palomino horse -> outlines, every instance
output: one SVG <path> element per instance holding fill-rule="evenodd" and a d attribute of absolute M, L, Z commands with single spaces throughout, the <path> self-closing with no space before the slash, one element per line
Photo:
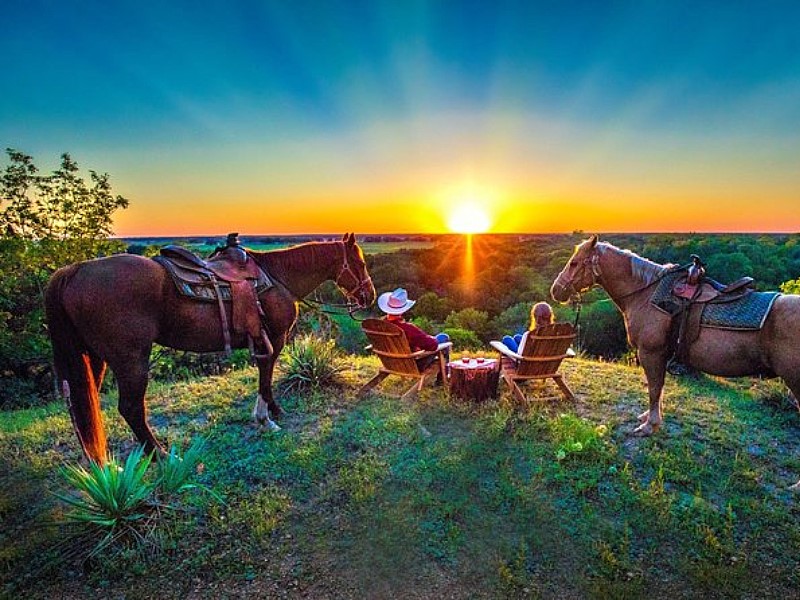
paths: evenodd
<path fill-rule="evenodd" d="M 98 393 L 107 364 L 115 374 L 119 389 L 118 409 L 138 439 L 149 450 L 162 449 L 147 422 L 145 400 L 150 354 L 154 343 L 182 350 L 202 352 L 223 350 L 223 329 L 218 308 L 215 304 L 198 302 L 180 295 L 164 267 L 150 259 L 134 255 L 123 254 L 78 263 L 59 269 L 50 280 L 45 297 L 48 325 L 53 345 L 56 374 L 82 448 L 89 459 L 102 464 L 106 457 L 106 440 L 101 417 Z M 367 271 L 363 254 L 351 233 L 339 241 L 306 243 L 286 249 L 264 252 L 246 251 L 271 278 L 275 284 L 260 295 L 272 351 L 256 358 L 259 374 L 258 393 L 253 415 L 257 421 L 276 428 L 269 415 L 277 416 L 283 411 L 273 397 L 271 386 L 275 362 L 298 315 L 297 302 L 327 280 L 333 280 L 351 303 L 363 309 L 375 301 L 375 290 Z M 231 344 L 234 348 L 247 347 L 246 335 L 232 333 Z"/>
<path fill-rule="evenodd" d="M 552 285 L 551 294 L 556 301 L 563 302 L 595 285 L 602 286 L 623 314 L 629 342 L 635 349 L 646 376 L 649 390 L 649 410 L 638 416 L 641 423 L 634 432 L 638 435 L 649 435 L 659 428 L 662 422 L 661 398 L 667 363 L 671 354 L 669 334 L 671 321 L 669 316 L 652 305 L 650 300 L 654 287 L 668 268 L 592 237 L 577 246 L 572 256 Z M 800 295 L 780 295 L 775 301 L 761 329 L 750 331 L 727 330 L 702 327 L 699 336 L 688 349 L 688 362 L 692 367 L 709 374 L 727 377 L 754 376 L 781 377 L 796 397 L 800 396 Z"/>

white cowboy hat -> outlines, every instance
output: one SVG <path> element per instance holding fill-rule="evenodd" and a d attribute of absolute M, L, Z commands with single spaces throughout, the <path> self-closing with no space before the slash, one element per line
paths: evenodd
<path fill-rule="evenodd" d="M 403 288 L 398 288 L 391 292 L 386 292 L 380 295 L 377 301 L 379 308 L 385 313 L 392 315 L 398 315 L 404 313 L 414 305 L 416 301 L 408 299 L 407 291 Z"/>

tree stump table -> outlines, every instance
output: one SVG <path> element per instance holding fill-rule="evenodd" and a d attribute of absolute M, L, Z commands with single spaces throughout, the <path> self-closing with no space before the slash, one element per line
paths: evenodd
<path fill-rule="evenodd" d="M 472 358 L 467 361 L 463 360 L 453 361 L 447 364 L 450 370 L 449 385 L 450 394 L 461 399 L 480 402 L 492 397 L 496 397 L 499 378 L 499 362 L 494 359 L 478 359 Z"/>

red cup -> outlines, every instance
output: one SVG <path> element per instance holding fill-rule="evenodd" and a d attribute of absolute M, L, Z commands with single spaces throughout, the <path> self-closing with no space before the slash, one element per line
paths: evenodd
<path fill-rule="evenodd" d="M 484 357 L 477 357 L 476 360 L 478 364 L 480 364 L 484 363 L 485 359 Z"/>
<path fill-rule="evenodd" d="M 468 364 L 469 363 L 471 359 L 468 357 L 462 357 L 462 359 L 461 359 L 464 364 Z"/>

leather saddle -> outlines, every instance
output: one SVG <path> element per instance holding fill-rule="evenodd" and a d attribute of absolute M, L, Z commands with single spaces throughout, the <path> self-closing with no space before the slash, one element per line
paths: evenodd
<path fill-rule="evenodd" d="M 705 265 L 697 255 L 692 255 L 692 264 L 688 267 L 685 279 L 676 281 L 671 294 L 692 303 L 729 302 L 738 299 L 752 290 L 753 278 L 748 276 L 741 278 L 735 282 L 725 285 L 705 275 Z"/>
<path fill-rule="evenodd" d="M 229 234 L 226 246 L 215 250 L 209 259 L 204 259 L 181 246 L 169 245 L 160 250 L 160 255 L 152 258 L 165 268 L 170 275 L 177 289 L 183 295 L 199 302 L 216 302 L 220 310 L 226 352 L 231 352 L 231 337 L 228 325 L 226 303 L 230 306 L 232 324 L 235 334 L 247 334 L 252 354 L 259 356 L 272 353 L 272 349 L 263 322 L 264 315 L 258 297 L 273 285 L 269 277 L 239 243 L 237 234 Z M 255 354 L 254 341 L 258 345 L 263 354 Z"/>
<path fill-rule="evenodd" d="M 688 267 L 684 267 L 686 275 L 675 280 L 671 292 L 674 299 L 672 317 L 681 317 L 673 320 L 672 335 L 675 350 L 672 361 L 686 362 L 688 356 L 688 348 L 699 336 L 703 311 L 706 305 L 732 303 L 754 292 L 752 285 L 755 279 L 747 276 L 727 285 L 706 276 L 705 265 L 697 255 L 691 255 L 692 262 Z"/>

